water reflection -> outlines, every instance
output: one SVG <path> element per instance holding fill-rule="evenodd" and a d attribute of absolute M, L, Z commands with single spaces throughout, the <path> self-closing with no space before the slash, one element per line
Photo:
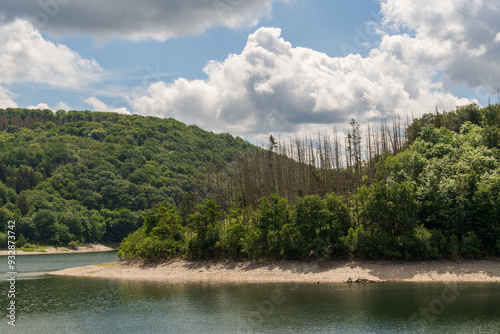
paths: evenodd
<path fill-rule="evenodd" d="M 34 255 L 22 258 L 22 266 L 16 282 L 16 328 L 10 328 L 4 316 L 0 325 L 0 333 L 223 333 L 451 333 L 497 333 L 500 326 L 500 285 L 495 283 L 469 283 L 465 287 L 435 283 L 320 284 L 234 284 L 194 283 L 178 284 L 44 276 L 45 271 L 115 260 L 116 253 L 89 254 Z M 0 297 L 0 308 L 4 310 L 10 301 L 4 292 Z M 4 279 L 0 283 L 1 291 L 8 291 L 8 282 Z"/>
<path fill-rule="evenodd" d="M 175 284 L 96 279 L 50 277 L 43 279 L 18 281 L 18 332 L 57 333 L 63 332 L 84 333 L 349 333 L 413 333 L 418 331 L 447 333 L 476 332 L 489 332 L 500 327 L 500 288 L 498 284 L 470 284 L 454 302 L 446 305 L 446 309 L 421 328 L 410 318 L 412 314 L 431 305 L 432 301 L 439 297 L 446 286 L 442 284 L 389 283 L 357 285 L 337 284 L 191 284 Z M 4 306 L 7 300 L 2 295 L 0 302 Z"/>

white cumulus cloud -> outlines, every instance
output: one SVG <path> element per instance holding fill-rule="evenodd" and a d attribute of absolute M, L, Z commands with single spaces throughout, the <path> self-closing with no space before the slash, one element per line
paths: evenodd
<path fill-rule="evenodd" d="M 457 104 L 469 103 L 450 94 L 441 84 L 431 81 L 435 68 L 431 66 L 418 66 L 410 60 L 397 58 L 395 47 L 388 41 L 379 49 L 374 49 L 367 58 L 352 54 L 342 58 L 332 58 L 325 54 L 307 48 L 295 47 L 281 37 L 281 30 L 276 28 L 261 28 L 249 36 L 246 46 L 240 54 L 231 54 L 222 62 L 210 61 L 203 71 L 209 76 L 206 80 L 187 80 L 181 77 L 172 83 L 158 82 L 150 85 L 146 95 L 132 100 L 133 108 L 140 113 L 165 117 L 171 117 L 217 131 L 227 131 L 237 134 L 257 134 L 273 132 L 294 132 L 308 127 L 312 129 L 334 124 L 347 124 L 352 116 L 363 122 L 389 116 L 432 111 L 436 105 L 443 109 L 452 109 Z"/>
<path fill-rule="evenodd" d="M 16 96 L 12 93 L 6 89 L 1 86 L 0 87 L 0 108 L 17 108 L 18 106 L 16 102 L 12 99 Z"/>
<path fill-rule="evenodd" d="M 25 108 L 28 109 L 38 109 L 43 110 L 45 109 L 52 110 L 52 108 L 50 108 L 48 104 L 44 103 L 39 103 L 36 105 L 31 105 Z"/>
<path fill-rule="evenodd" d="M 72 107 L 64 102 L 58 102 L 60 103 L 56 104 L 54 109 L 57 110 L 63 110 L 68 111 L 73 109 Z"/>
<path fill-rule="evenodd" d="M 18 19 L 10 23 L 0 25 L 0 83 L 27 82 L 32 82 L 67 88 L 80 88 L 97 79 L 102 70 L 96 61 L 84 58 L 63 44 L 55 44 L 44 39 L 38 30 L 28 21 Z"/>
<path fill-rule="evenodd" d="M 385 47 L 394 49 L 393 55 L 404 61 L 410 59 L 416 64 L 424 64 L 431 65 L 442 70 L 445 80 L 450 84 L 464 83 L 472 88 L 481 87 L 495 93 L 500 83 L 500 65 L 498 61 L 500 54 L 499 34 L 500 28 L 500 3 L 496 0 L 457 0 L 451 1 L 415 0 L 380 0 L 382 13 L 385 23 L 396 30 L 403 29 L 409 29 L 413 32 L 414 38 L 403 35 L 394 35 L 385 39 Z"/>
<path fill-rule="evenodd" d="M 61 101 L 62 102 L 57 103 L 54 107 L 50 107 L 48 104 L 44 103 L 39 103 L 36 105 L 31 105 L 25 108 L 28 109 L 38 109 L 42 110 L 46 109 L 54 111 L 54 112 L 58 110 L 63 110 L 67 111 L 72 109 L 69 105 Z"/>
<path fill-rule="evenodd" d="M 95 97 L 88 97 L 83 101 L 87 104 L 91 106 L 95 110 L 93 111 L 98 111 L 113 112 L 123 114 L 130 114 L 130 110 L 129 112 L 126 108 L 116 108 L 108 105 L 103 102 Z"/>

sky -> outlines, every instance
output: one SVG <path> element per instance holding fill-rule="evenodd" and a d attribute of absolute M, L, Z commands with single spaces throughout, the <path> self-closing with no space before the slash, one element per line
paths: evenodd
<path fill-rule="evenodd" d="M 227 132 L 254 141 L 272 134 L 284 136 L 302 132 L 330 131 L 334 127 L 342 129 L 353 118 L 362 124 L 379 122 L 383 118 L 418 116 L 436 110 L 453 110 L 457 106 L 474 102 L 484 105 L 497 102 L 500 82 L 500 3 L 496 0 L 458 0 L 438 2 L 431 0 L 108 0 L 2 0 L 0 8 L 0 107 L 104 111 L 172 118 L 215 132 Z"/>

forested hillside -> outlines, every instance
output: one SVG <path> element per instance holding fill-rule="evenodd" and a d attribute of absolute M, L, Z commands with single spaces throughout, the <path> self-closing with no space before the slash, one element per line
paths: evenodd
<path fill-rule="evenodd" d="M 384 120 L 379 126 L 362 127 L 353 119 L 346 137 L 339 140 L 339 134 L 297 137 L 287 141 L 270 137 L 267 149 L 261 149 L 228 134 L 215 134 L 170 119 L 91 112 L 12 109 L 0 110 L 0 244 L 6 241 L 7 221 L 15 220 L 19 247 L 25 242 L 65 245 L 71 242 L 118 242 L 130 234 L 121 244 L 121 256 L 127 258 L 162 259 L 176 257 L 197 258 L 251 258 L 302 259 L 312 256 L 319 258 L 398 258 L 407 259 L 493 256 L 500 254 L 500 106 L 492 105 L 482 109 L 474 104 L 448 112 L 437 112 L 404 122 L 395 119 L 390 127 Z"/>
<path fill-rule="evenodd" d="M 380 131 L 364 135 L 354 120 L 345 142 L 343 155 L 339 150 L 339 142 L 335 138 L 332 145 L 326 140 L 318 140 L 314 149 L 312 140 L 301 141 L 296 139 L 292 144 L 279 144 L 271 137 L 268 152 L 261 152 L 244 161 L 239 170 L 225 177 L 224 196 L 205 200 L 186 221 L 173 206 L 162 207 L 145 219 L 144 226 L 124 240 L 120 247 L 120 256 L 130 259 L 139 258 L 157 260 L 175 257 L 197 258 L 243 258 L 302 259 L 313 256 L 317 258 L 419 259 L 498 256 L 500 249 L 500 105 L 491 105 L 483 109 L 476 105 L 469 105 L 450 112 L 427 114 L 411 121 L 402 133 L 396 120 L 391 132 L 383 122 Z M 249 200 L 260 196 L 259 200 Z"/>
<path fill-rule="evenodd" d="M 195 126 L 187 126 L 175 120 L 97 112 L 59 111 L 55 113 L 49 110 L 0 109 L 0 245 L 6 241 L 5 233 L 8 220 L 15 220 L 19 248 L 26 241 L 59 245 L 71 242 L 119 242 L 127 235 L 141 226 L 148 210 L 160 204 L 179 207 L 188 216 L 194 207 L 206 197 L 209 187 L 208 176 L 241 160 L 244 155 L 257 149 L 248 143 L 229 134 L 216 134 L 205 131 Z"/>

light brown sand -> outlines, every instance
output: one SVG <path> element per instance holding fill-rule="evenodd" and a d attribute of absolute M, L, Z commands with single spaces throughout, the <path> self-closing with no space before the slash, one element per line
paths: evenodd
<path fill-rule="evenodd" d="M 68 269 L 50 273 L 50 275 L 121 279 L 167 282 L 319 282 L 323 283 L 334 282 L 346 282 L 350 277 L 354 280 L 361 278 L 376 281 L 403 281 L 426 282 L 437 281 L 500 282 L 500 260 L 457 261 L 401 262 L 367 262 L 363 261 L 349 262 L 264 262 L 260 263 L 227 261 L 215 262 L 204 262 L 172 261 L 157 265 L 141 263 L 113 262 L 105 264 Z"/>
<path fill-rule="evenodd" d="M 82 246 L 75 250 L 64 247 L 57 247 L 59 248 L 52 247 L 41 248 L 46 252 L 41 252 L 37 250 L 33 251 L 24 251 L 20 249 L 16 249 L 15 255 L 30 255 L 49 254 L 53 254 L 76 253 L 85 253 L 98 252 L 111 251 L 115 249 L 99 244 L 90 244 Z M 7 250 L 0 250 L 0 256 L 13 255 Z"/>

